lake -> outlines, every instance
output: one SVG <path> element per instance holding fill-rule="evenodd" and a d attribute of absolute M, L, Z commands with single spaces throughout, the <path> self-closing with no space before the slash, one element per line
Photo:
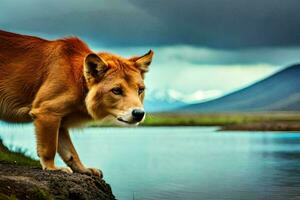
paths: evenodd
<path fill-rule="evenodd" d="M 203 199 L 207 200 L 232 199 L 241 200 L 264 199 L 300 199 L 300 133 L 244 132 L 218 132 L 216 127 L 140 127 L 138 128 L 88 128 L 73 132 L 72 137 L 76 147 L 85 165 L 101 168 L 104 173 L 104 178 L 111 186 L 116 197 L 121 200 L 194 200 Z M 32 125 L 15 126 L 1 125 L 0 137 L 4 138 L 4 143 L 12 148 L 19 147 L 26 149 L 29 155 L 36 157 L 34 133 Z M 57 164 L 62 165 L 62 160 L 56 159 Z"/>

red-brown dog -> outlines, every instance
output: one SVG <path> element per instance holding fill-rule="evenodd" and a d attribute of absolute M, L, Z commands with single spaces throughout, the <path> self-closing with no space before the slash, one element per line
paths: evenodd
<path fill-rule="evenodd" d="M 151 50 L 143 56 L 126 59 L 109 53 L 93 53 L 86 44 L 77 38 L 68 38 L 51 41 L 35 37 L 0 31 L 0 119 L 11 122 L 26 122 L 33 121 L 35 126 L 37 142 L 37 150 L 43 170 L 62 170 L 70 173 L 74 171 L 102 176 L 101 171 L 93 168 L 87 168 L 82 164 L 69 136 L 68 129 L 93 119 L 103 119 L 109 117 L 120 123 L 129 124 L 137 124 L 143 120 L 145 115 L 143 108 L 144 88 L 144 73 L 147 72 L 152 59 L 153 54 Z M 57 151 L 68 167 L 56 167 L 53 160 Z"/>

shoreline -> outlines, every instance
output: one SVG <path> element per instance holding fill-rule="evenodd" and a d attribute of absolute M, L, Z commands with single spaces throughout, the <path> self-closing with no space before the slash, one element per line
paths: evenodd
<path fill-rule="evenodd" d="M 284 132 L 300 132 L 300 123 L 295 123 L 277 122 L 262 122 L 258 123 L 254 123 L 238 124 L 223 126 L 220 129 L 220 131 L 265 131 Z"/>
<path fill-rule="evenodd" d="M 140 127 L 188 127 L 192 126 L 207 127 L 219 127 L 221 131 L 282 131 L 295 132 L 300 131 L 300 112 L 262 112 L 260 113 L 149 113 L 148 116 L 144 122 L 140 124 Z M 122 128 L 124 126 L 115 126 L 107 124 L 101 124 L 96 122 L 89 124 L 89 127 L 118 127 Z"/>
<path fill-rule="evenodd" d="M 265 122 L 261 123 L 245 124 L 236 124 L 220 126 L 221 125 L 206 125 L 200 124 L 202 125 L 198 125 L 192 124 L 194 125 L 180 124 L 170 124 L 150 125 L 141 125 L 138 127 L 134 127 L 135 128 L 139 128 L 139 127 L 143 128 L 162 127 L 168 128 L 169 127 L 218 127 L 217 131 L 249 131 L 253 132 L 257 131 L 268 132 L 266 131 L 279 132 L 299 132 L 300 134 L 300 124 L 295 126 L 281 123 L 271 123 L 269 124 Z M 133 128 L 129 126 L 100 126 L 94 125 L 92 126 L 87 127 L 90 128 Z"/>

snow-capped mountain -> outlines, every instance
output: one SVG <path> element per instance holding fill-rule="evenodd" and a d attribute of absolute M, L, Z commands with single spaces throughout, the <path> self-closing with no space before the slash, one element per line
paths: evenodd
<path fill-rule="evenodd" d="M 197 103 L 209 100 L 221 96 L 221 92 L 216 90 L 212 90 L 206 91 L 200 90 L 190 93 L 184 93 L 184 92 L 172 89 L 167 89 L 169 90 L 157 90 L 151 91 L 146 94 L 145 105 L 145 107 L 146 111 L 151 112 L 159 112 L 171 110 L 184 106 L 195 103 Z"/>

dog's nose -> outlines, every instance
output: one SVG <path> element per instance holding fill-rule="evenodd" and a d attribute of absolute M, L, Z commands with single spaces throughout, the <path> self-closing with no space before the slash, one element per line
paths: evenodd
<path fill-rule="evenodd" d="M 132 112 L 132 116 L 134 120 L 138 122 L 142 120 L 145 114 L 145 112 L 143 110 L 139 109 L 134 109 Z"/>

